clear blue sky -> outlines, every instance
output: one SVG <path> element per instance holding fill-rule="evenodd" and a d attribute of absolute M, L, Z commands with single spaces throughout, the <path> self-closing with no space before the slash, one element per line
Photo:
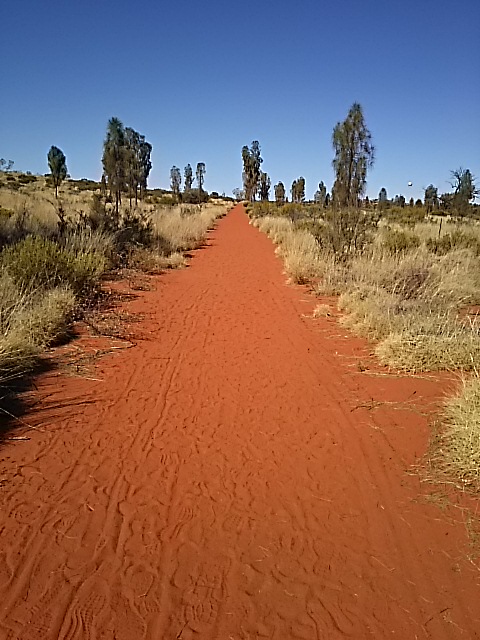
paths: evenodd
<path fill-rule="evenodd" d="M 368 195 L 375 198 L 383 185 L 391 198 L 398 193 L 419 197 L 424 187 L 433 182 L 441 192 L 449 190 L 450 170 L 463 166 L 480 178 L 480 0 L 329 0 L 284 1 L 268 3 L 259 0 L 190 2 L 84 0 L 80 1 L 23 0 L 2 6 L 0 26 L 2 49 L 0 120 L 0 157 L 15 160 L 15 168 L 44 174 L 47 170 L 46 154 L 53 143 L 65 152 L 71 177 L 100 179 L 103 140 L 108 119 L 115 116 L 144 135 L 153 144 L 151 186 L 168 188 L 170 167 L 206 162 L 206 188 L 231 195 L 232 189 L 241 185 L 241 147 L 255 139 L 260 140 L 265 169 L 274 183 L 282 179 L 288 191 L 293 179 L 305 176 L 308 198 L 323 179 L 330 190 L 333 180 L 331 134 L 336 122 L 344 119 L 353 102 L 360 101 L 377 150 L 376 163 L 368 178 Z"/>

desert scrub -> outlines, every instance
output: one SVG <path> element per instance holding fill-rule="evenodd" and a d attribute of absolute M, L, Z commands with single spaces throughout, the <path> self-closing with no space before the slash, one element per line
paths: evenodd
<path fill-rule="evenodd" d="M 69 286 L 76 294 L 83 295 L 93 286 L 105 269 L 106 263 L 104 255 L 98 253 L 68 250 L 63 248 L 58 244 L 48 239 L 39 237 L 29 237 L 3 250 L 0 255 L 0 265 L 6 271 L 16 284 L 26 290 L 44 289 L 50 289 L 61 286 Z"/>
<path fill-rule="evenodd" d="M 213 227 L 216 219 L 224 215 L 226 207 L 213 204 L 195 205 L 160 208 L 152 213 L 153 237 L 152 244 L 159 249 L 164 249 L 165 254 L 193 249 L 202 244 L 209 229 Z"/>
<path fill-rule="evenodd" d="M 339 307 L 347 313 L 341 321 L 357 334 L 380 341 L 375 351 L 383 364 L 404 370 L 417 371 L 460 368 L 465 370 L 472 369 L 480 360 L 480 335 L 478 323 L 461 321 L 459 313 L 462 308 L 478 302 L 480 290 L 479 267 L 478 260 L 469 250 L 453 251 L 442 257 L 435 256 L 422 247 L 416 250 L 392 254 L 376 248 L 373 252 L 353 258 L 344 274 L 344 282 L 339 287 L 343 292 L 339 300 Z"/>
<path fill-rule="evenodd" d="M 5 380 L 12 376 L 21 374 L 31 369 L 41 352 L 49 343 L 65 334 L 72 313 L 75 305 L 75 296 L 70 289 L 63 287 L 56 288 L 46 291 L 40 289 L 28 291 L 15 283 L 6 270 L 0 267 L 0 382 Z"/>
<path fill-rule="evenodd" d="M 421 243 L 420 238 L 411 231 L 394 229 L 388 229 L 383 231 L 381 239 L 382 246 L 390 253 L 393 254 L 402 252 L 406 252 L 419 247 Z"/>
<path fill-rule="evenodd" d="M 480 256 L 480 239 L 477 231 L 464 231 L 456 229 L 450 233 L 446 233 L 440 237 L 436 238 L 428 238 L 426 242 L 427 248 L 434 253 L 440 255 L 445 255 L 453 250 L 460 249 L 470 249 L 476 256 Z"/>
<path fill-rule="evenodd" d="M 305 283 L 320 275 L 320 248 L 312 234 L 302 230 L 296 230 L 293 222 L 287 218 L 268 216 L 254 219 L 252 223 L 265 233 L 278 245 L 277 252 L 283 259 L 286 273 L 294 283 Z"/>

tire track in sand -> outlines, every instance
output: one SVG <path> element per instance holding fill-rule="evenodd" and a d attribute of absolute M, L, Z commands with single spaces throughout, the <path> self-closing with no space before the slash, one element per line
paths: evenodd
<path fill-rule="evenodd" d="M 420 500 L 420 481 L 404 470 L 426 446 L 428 420 L 419 413 L 358 408 L 372 398 L 405 400 L 415 392 L 420 404 L 438 400 L 440 386 L 426 380 L 369 378 L 352 369 L 346 356 L 361 352 L 362 342 L 342 338 L 340 328 L 329 320 L 304 318 L 315 305 L 300 288 L 288 287 L 270 241 L 249 225 L 242 207 L 236 207 L 210 236 L 208 248 L 197 252 L 190 268 L 158 278 L 155 292 L 145 292 L 127 307 L 144 315 L 138 346 L 100 361 L 99 382 L 46 376 L 40 386 L 61 410 L 42 409 L 31 418 L 50 422 L 47 433 L 32 432 L 30 441 L 6 445 L 2 452 L 2 476 L 9 479 L 0 487 L 0 639 L 157 639 L 358 638 L 479 638 L 479 575 L 467 561 L 465 531 L 455 508 L 446 513 Z M 64 399 L 89 400 L 68 408 Z"/>

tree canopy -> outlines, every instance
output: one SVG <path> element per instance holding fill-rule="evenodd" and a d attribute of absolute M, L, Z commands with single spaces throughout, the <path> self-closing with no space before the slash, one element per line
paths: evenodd
<path fill-rule="evenodd" d="M 242 149 L 243 171 L 243 181 L 246 200 L 253 202 L 258 191 L 260 182 L 261 172 L 260 168 L 263 161 L 260 154 L 261 153 L 259 141 L 254 140 L 251 144 L 250 149 L 246 144 Z"/>
<path fill-rule="evenodd" d="M 365 194 L 367 172 L 374 162 L 374 148 L 371 134 L 366 126 L 361 105 L 354 102 L 344 122 L 338 122 L 333 131 L 332 142 L 335 153 L 333 164 L 335 179 L 333 190 L 333 197 L 335 205 L 339 207 L 358 207 L 360 198 Z"/>
<path fill-rule="evenodd" d="M 285 202 L 285 195 L 286 193 L 284 184 L 280 181 L 274 186 L 275 200 L 277 205 L 283 205 Z"/>
<path fill-rule="evenodd" d="M 260 178 L 259 191 L 258 191 L 261 201 L 268 201 L 269 197 L 269 194 L 271 186 L 271 182 L 270 178 L 267 173 L 260 171 Z"/>
<path fill-rule="evenodd" d="M 124 128 L 123 124 L 117 117 L 112 117 L 108 122 L 102 160 L 105 183 L 107 184 L 111 195 L 115 197 L 115 205 L 117 215 L 121 201 L 121 193 L 128 190 L 131 199 L 133 194 L 137 202 L 138 190 L 143 197 L 147 187 L 147 180 L 152 166 L 150 158 L 153 145 L 145 141 L 145 137 L 131 128 Z"/>
<path fill-rule="evenodd" d="M 58 198 L 58 188 L 63 180 L 67 177 L 67 171 L 66 158 L 63 152 L 57 146 L 51 146 L 47 156 L 47 158 L 53 184 L 55 188 L 55 197 Z"/>

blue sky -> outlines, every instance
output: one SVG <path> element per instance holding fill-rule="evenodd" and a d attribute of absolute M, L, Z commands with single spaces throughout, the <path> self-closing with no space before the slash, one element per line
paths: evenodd
<path fill-rule="evenodd" d="M 204 2 L 140 2 L 23 0 L 9 3 L 1 10 L 0 33 L 3 51 L 0 111 L 0 156 L 15 160 L 15 168 L 41 173 L 48 171 L 46 155 L 52 143 L 64 151 L 71 177 L 100 179 L 103 140 L 108 119 L 113 115 L 140 132 L 153 144 L 151 186 L 168 188 L 170 167 L 205 162 L 207 171 L 205 188 L 229 194 L 241 183 L 241 147 L 257 138 L 261 143 L 264 169 L 275 183 L 281 179 L 287 187 L 302 174 L 306 179 L 307 197 L 311 197 L 321 179 L 331 188 L 333 182 L 331 134 L 336 123 L 344 119 L 352 103 L 360 101 L 377 150 L 375 168 L 369 173 L 367 193 L 374 198 L 383 185 L 391 198 L 397 193 L 419 197 L 430 182 L 442 192 L 449 189 L 450 170 L 463 166 L 480 178 L 480 2 L 476 0 L 382 0 L 283 1 L 272 3 L 249 0 L 239 3 L 216 0 Z"/>

